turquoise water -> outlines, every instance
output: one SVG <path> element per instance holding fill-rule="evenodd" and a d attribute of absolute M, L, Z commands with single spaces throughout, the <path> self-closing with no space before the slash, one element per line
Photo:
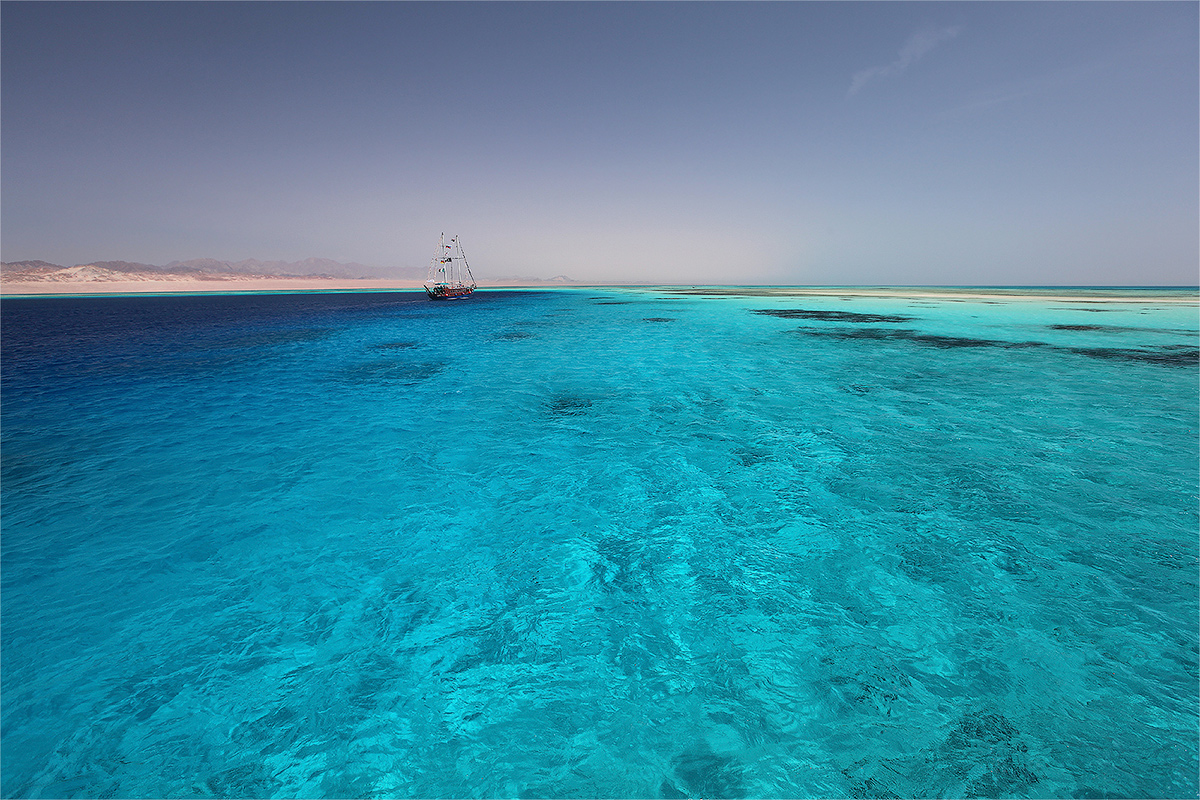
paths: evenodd
<path fill-rule="evenodd" d="M 1198 307 L 1157 291 L 1120 304 L 1081 290 L 1065 300 L 807 296 L 728 290 L 575 290 L 479 293 L 464 303 L 433 304 L 417 293 L 5 299 L 2 306 L 2 617 L 0 793 L 7 797 L 937 797 L 1196 797 L 1197 789 Z"/>

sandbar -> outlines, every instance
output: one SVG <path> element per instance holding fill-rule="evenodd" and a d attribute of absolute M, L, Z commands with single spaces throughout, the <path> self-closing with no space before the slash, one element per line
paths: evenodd
<path fill-rule="evenodd" d="M 528 279 L 478 280 L 479 289 L 588 288 L 652 290 L 684 296 L 717 297 L 806 297 L 882 298 L 971 302 L 1000 302 L 1023 301 L 1084 303 L 1160 303 L 1200 305 L 1200 290 L 1193 287 L 1099 287 L 1093 288 L 1059 287 L 953 287 L 778 286 L 664 285 L 621 283 L 542 281 Z M 0 281 L 0 296 L 87 295 L 126 295 L 143 294 L 361 292 L 414 291 L 422 289 L 422 281 L 409 279 L 354 279 L 311 277 L 241 277 L 227 276 L 200 278 L 182 276 L 177 279 L 160 278 L 129 281 L 83 280 L 75 281 Z"/>
<path fill-rule="evenodd" d="M 1192 287 L 936 287 L 777 286 L 660 286 L 661 291 L 682 295 L 718 297 L 806 297 L 883 298 L 919 300 L 942 300 L 972 302 L 998 302 L 1021 301 L 1082 303 L 1145 303 L 1200 304 L 1200 289 Z"/>

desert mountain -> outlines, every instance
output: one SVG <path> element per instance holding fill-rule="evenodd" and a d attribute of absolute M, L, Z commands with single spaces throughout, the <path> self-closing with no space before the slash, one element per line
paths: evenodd
<path fill-rule="evenodd" d="M 224 276 L 362 278 L 395 278 L 424 279 L 425 268 L 379 268 L 352 262 L 344 263 L 322 258 L 309 258 L 298 262 L 246 260 L 235 262 L 212 259 L 198 259 L 171 262 L 163 266 L 123 261 L 94 261 L 68 267 L 39 260 L 0 263 L 0 276 L 9 281 L 93 281 L 152 280 L 158 277 L 177 280 L 183 277 L 214 277 Z"/>
<path fill-rule="evenodd" d="M 295 276 L 323 276 L 347 278 L 362 278 L 390 276 L 392 272 L 354 262 L 344 263 L 322 258 L 308 258 L 298 262 L 247 260 L 234 262 L 211 259 L 196 259 L 185 261 L 174 261 L 162 267 L 162 271 L 177 272 Z"/>

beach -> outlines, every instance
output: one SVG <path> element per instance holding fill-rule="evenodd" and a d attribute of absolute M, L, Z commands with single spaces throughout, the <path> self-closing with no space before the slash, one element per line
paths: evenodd
<path fill-rule="evenodd" d="M 269 292 L 318 292 L 322 291 L 377 292 L 422 289 L 422 281 L 399 279 L 357 279 L 310 277 L 246 277 L 156 279 L 127 281 L 0 281 L 0 296 L 67 295 L 122 295 L 127 294 Z M 517 286 L 562 286 L 562 282 L 512 281 L 480 281 L 479 288 L 507 288 Z"/>
<path fill-rule="evenodd" d="M 228 276 L 197 278 L 189 275 L 177 278 L 158 276 L 144 280 L 0 281 L 0 297 L 52 295 L 104 295 L 230 293 L 378 292 L 420 290 L 424 282 L 411 279 L 352 279 L 311 276 L 300 277 Z M 675 295 L 707 297 L 827 297 L 966 301 L 993 301 L 1116 303 L 1146 302 L 1146 289 L 1132 291 L 1127 287 L 942 287 L 916 286 L 784 286 L 671 285 L 655 287 Z M 611 289 L 624 286 L 634 290 L 650 288 L 650 284 L 626 284 L 607 282 L 569 282 L 519 278 L 477 281 L 479 289 L 578 288 L 597 287 Z M 1154 302 L 1177 304 L 1200 304 L 1200 292 L 1194 287 L 1151 287 Z"/>

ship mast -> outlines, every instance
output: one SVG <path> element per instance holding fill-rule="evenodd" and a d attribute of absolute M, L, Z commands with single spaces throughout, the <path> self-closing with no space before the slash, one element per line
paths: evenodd
<path fill-rule="evenodd" d="M 457 236 L 456 238 L 457 248 L 462 261 L 463 267 L 466 271 L 466 276 L 470 278 L 470 283 L 472 286 L 476 285 L 464 252 L 461 246 L 461 242 Z"/>

